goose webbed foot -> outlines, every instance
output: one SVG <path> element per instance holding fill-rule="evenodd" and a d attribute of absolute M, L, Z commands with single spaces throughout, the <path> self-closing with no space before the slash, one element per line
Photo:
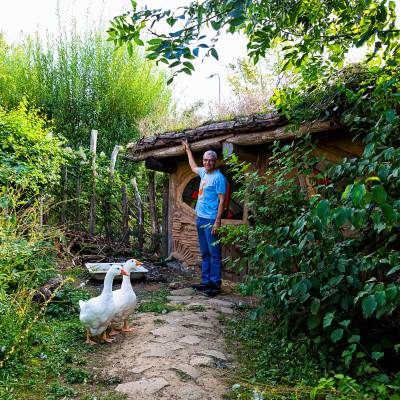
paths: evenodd
<path fill-rule="evenodd" d="M 133 332 L 134 330 L 134 328 L 129 328 L 128 324 L 128 320 L 124 320 L 124 324 L 122 329 L 120 330 L 123 332 Z"/>
<path fill-rule="evenodd" d="M 90 334 L 88 330 L 87 332 L 86 336 L 86 340 L 85 343 L 94 346 L 92 345 L 97 345 L 98 343 L 94 341 L 90 338 Z"/>

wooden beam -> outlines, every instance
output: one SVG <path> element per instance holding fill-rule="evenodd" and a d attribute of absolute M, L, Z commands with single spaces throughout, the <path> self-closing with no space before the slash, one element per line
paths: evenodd
<path fill-rule="evenodd" d="M 308 133 L 312 134 L 335 131 L 344 127 L 335 122 L 331 121 L 318 121 L 311 124 L 304 124 L 296 131 L 287 131 L 287 125 L 278 127 L 259 132 L 230 134 L 201 140 L 190 143 L 191 148 L 193 152 L 198 152 L 208 150 L 211 148 L 221 148 L 223 142 L 244 146 L 249 145 L 258 145 L 272 142 L 275 140 L 288 140 Z M 135 148 L 130 146 L 128 158 L 134 161 L 144 160 L 149 157 L 160 158 L 165 158 L 181 156 L 185 155 L 185 153 L 180 143 L 170 147 L 164 147 L 138 153 L 135 153 Z"/>
<path fill-rule="evenodd" d="M 166 173 L 171 174 L 176 172 L 177 167 L 175 163 L 170 161 L 169 163 L 164 162 L 154 157 L 147 157 L 145 161 L 145 167 L 148 169 L 152 170 Z"/>
<path fill-rule="evenodd" d="M 128 159 L 135 161 L 140 161 L 150 157 L 160 158 L 164 158 L 182 156 L 186 154 L 181 144 L 170 147 L 166 147 L 148 151 L 140 153 L 134 153 L 133 149 L 129 151 Z M 222 142 L 234 136 L 233 134 L 228 134 L 230 135 L 219 136 L 202 140 L 196 142 L 190 143 L 190 147 L 193 152 L 197 152 L 204 151 L 208 150 L 212 148 L 221 148 Z"/>
<path fill-rule="evenodd" d="M 227 139 L 227 142 L 239 145 L 255 145 L 272 142 L 275 140 L 286 140 L 307 134 L 320 133 L 339 129 L 341 126 L 332 121 L 318 121 L 312 124 L 303 125 L 296 131 L 289 131 L 287 126 L 278 127 L 272 130 L 261 132 L 246 134 L 239 134 Z"/>

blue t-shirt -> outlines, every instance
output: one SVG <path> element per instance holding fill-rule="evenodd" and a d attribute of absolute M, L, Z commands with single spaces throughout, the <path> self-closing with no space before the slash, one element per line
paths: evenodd
<path fill-rule="evenodd" d="M 218 194 L 222 194 L 225 195 L 226 191 L 226 179 L 220 170 L 215 170 L 211 173 L 206 173 L 205 168 L 203 167 L 198 168 L 198 173 L 201 179 L 196 207 L 196 215 L 202 218 L 215 219 L 218 212 L 218 207 L 219 203 Z"/>

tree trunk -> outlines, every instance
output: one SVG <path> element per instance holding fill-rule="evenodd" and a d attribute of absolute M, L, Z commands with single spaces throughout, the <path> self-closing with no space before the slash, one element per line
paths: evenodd
<path fill-rule="evenodd" d="M 75 228 L 79 233 L 81 230 L 81 212 L 80 205 L 81 187 L 81 183 L 80 168 L 78 167 L 77 175 L 76 188 L 76 207 L 75 214 L 76 224 L 76 228 Z"/>
<path fill-rule="evenodd" d="M 122 242 L 126 245 L 130 244 L 129 243 L 129 212 L 127 196 L 127 189 L 126 185 L 123 185 L 121 189 L 122 197 L 122 232 L 123 230 Z"/>
<path fill-rule="evenodd" d="M 164 181 L 163 192 L 162 215 L 162 237 L 161 254 L 164 258 L 168 256 L 168 242 L 169 228 L 168 230 L 169 222 L 169 180 L 167 175 Z"/>
<path fill-rule="evenodd" d="M 132 178 L 131 182 L 134 189 L 135 203 L 137 211 L 138 233 L 138 249 L 141 254 L 143 252 L 144 238 L 144 218 L 143 205 L 139 190 L 137 185 L 136 178 Z"/>
<path fill-rule="evenodd" d="M 120 145 L 115 145 L 111 156 L 109 170 L 109 185 L 107 189 L 105 198 L 104 199 L 104 215 L 106 236 L 108 240 L 111 240 L 113 235 L 112 234 L 111 211 L 112 213 L 111 202 L 112 190 L 114 182 L 114 174 L 117 157 L 120 149 Z"/>
<path fill-rule="evenodd" d="M 93 238 L 95 234 L 96 214 L 96 178 L 97 174 L 96 167 L 96 158 L 97 136 L 98 132 L 96 130 L 92 130 L 91 132 L 90 147 L 90 151 L 92 155 L 92 172 L 93 176 L 92 187 L 92 194 L 90 204 L 89 227 L 89 236 Z"/>
<path fill-rule="evenodd" d="M 61 209 L 60 221 L 61 225 L 65 225 L 66 221 L 67 199 L 68 200 L 67 186 L 68 180 L 68 167 L 65 165 L 63 168 L 63 199 Z"/>
<path fill-rule="evenodd" d="M 156 200 L 155 171 L 148 171 L 148 178 L 149 180 L 148 184 L 149 204 L 149 208 L 151 223 L 151 251 L 157 252 L 159 249 L 159 235 L 160 235 L 157 215 Z"/>

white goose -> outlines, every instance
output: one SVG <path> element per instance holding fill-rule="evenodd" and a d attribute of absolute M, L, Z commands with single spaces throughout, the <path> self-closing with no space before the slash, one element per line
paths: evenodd
<path fill-rule="evenodd" d="M 87 329 L 86 343 L 91 344 L 97 344 L 95 341 L 91 340 L 90 336 L 97 336 L 101 335 L 101 339 L 109 343 L 112 341 L 106 337 L 106 330 L 112 319 L 116 311 L 115 304 L 113 299 L 112 284 L 114 277 L 118 275 L 129 275 L 121 266 L 111 266 L 105 277 L 103 289 L 101 295 L 86 301 L 79 300 L 80 312 L 80 320 Z"/>
<path fill-rule="evenodd" d="M 112 322 L 123 322 L 122 332 L 131 332 L 135 329 L 128 327 L 128 318 L 133 312 L 136 306 L 137 302 L 137 298 L 132 286 L 130 278 L 130 273 L 139 267 L 143 263 L 134 259 L 129 259 L 131 260 L 126 261 L 123 268 L 127 273 L 123 278 L 122 284 L 120 289 L 113 291 L 113 296 L 116 309 Z M 113 328 L 110 334 L 110 336 L 118 335 L 119 331 Z"/>

